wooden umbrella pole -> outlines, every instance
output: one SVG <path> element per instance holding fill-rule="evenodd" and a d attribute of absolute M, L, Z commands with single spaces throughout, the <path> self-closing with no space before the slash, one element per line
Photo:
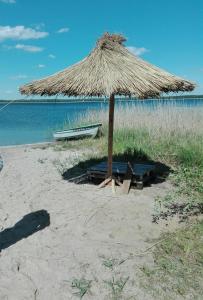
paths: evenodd
<path fill-rule="evenodd" d="M 113 93 L 110 97 L 109 102 L 109 122 L 108 139 L 108 163 L 107 178 L 112 178 L 112 171 L 113 153 L 113 136 L 114 118 L 114 112 L 115 98 Z"/>

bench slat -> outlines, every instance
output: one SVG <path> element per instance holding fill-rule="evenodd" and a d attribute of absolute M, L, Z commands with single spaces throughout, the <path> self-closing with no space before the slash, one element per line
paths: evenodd
<path fill-rule="evenodd" d="M 148 173 L 155 170 L 155 165 L 149 164 L 133 164 L 133 175 L 136 176 L 143 176 Z M 112 168 L 113 174 L 118 174 L 123 175 L 126 173 L 127 169 L 127 163 L 113 162 Z M 107 171 L 107 162 L 102 162 L 92 167 L 87 171 L 90 173 L 102 172 L 106 173 Z"/>

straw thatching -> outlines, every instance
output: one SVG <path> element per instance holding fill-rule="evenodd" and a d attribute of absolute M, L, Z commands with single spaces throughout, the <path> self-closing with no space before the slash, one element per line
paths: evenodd
<path fill-rule="evenodd" d="M 35 81 L 20 88 L 20 93 L 28 95 L 36 94 L 50 96 L 60 94 L 71 96 L 110 96 L 111 94 L 129 96 L 134 96 L 140 98 L 158 97 L 163 92 L 191 91 L 195 87 L 194 83 L 173 75 L 133 55 L 123 44 L 126 39 L 120 35 L 105 33 L 97 42 L 95 49 L 84 59 L 78 63 L 64 70 L 49 77 Z"/>

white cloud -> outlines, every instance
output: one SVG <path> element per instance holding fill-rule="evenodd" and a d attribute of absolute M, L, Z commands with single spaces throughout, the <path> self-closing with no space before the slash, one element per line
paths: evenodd
<path fill-rule="evenodd" d="M 36 53 L 37 52 L 42 52 L 43 50 L 43 48 L 41 47 L 29 45 L 19 44 L 15 45 L 13 48 L 20 50 L 22 50 L 28 52 Z"/>
<path fill-rule="evenodd" d="M 0 0 L 0 2 L 10 4 L 15 4 L 16 2 L 16 0 Z"/>
<path fill-rule="evenodd" d="M 69 31 L 69 28 L 65 27 L 66 28 L 62 28 L 57 31 L 57 33 L 65 33 Z"/>
<path fill-rule="evenodd" d="M 48 57 L 52 59 L 55 59 L 57 57 L 55 55 L 51 54 L 49 54 Z"/>
<path fill-rule="evenodd" d="M 46 66 L 43 64 L 39 64 L 38 63 L 37 68 L 44 68 Z"/>
<path fill-rule="evenodd" d="M 43 38 L 49 35 L 49 33 L 47 32 L 42 31 L 38 31 L 32 28 L 27 28 L 23 26 L 17 26 L 13 27 L 9 26 L 0 26 L 0 42 L 6 40 L 10 39 L 13 40 L 23 40 L 34 39 L 38 39 Z"/>
<path fill-rule="evenodd" d="M 126 47 L 131 53 L 137 56 L 139 56 L 147 52 L 149 52 L 149 50 L 143 47 L 137 48 L 139 47 L 129 46 L 127 47 Z"/>
<path fill-rule="evenodd" d="M 26 79 L 28 76 L 27 75 L 19 74 L 15 76 L 11 76 L 10 79 L 15 80 Z"/>
<path fill-rule="evenodd" d="M 33 27 L 37 30 L 41 30 L 45 27 L 45 23 L 41 22 L 42 23 L 36 23 L 31 25 L 31 27 Z"/>

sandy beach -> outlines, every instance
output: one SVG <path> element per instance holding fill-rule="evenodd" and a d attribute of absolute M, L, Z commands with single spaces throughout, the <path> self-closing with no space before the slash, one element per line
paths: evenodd
<path fill-rule="evenodd" d="M 151 251 L 144 251 L 152 246 L 163 231 L 169 230 L 170 225 L 166 227 L 164 223 L 158 224 L 152 224 L 152 216 L 155 196 L 168 192 L 170 184 L 166 182 L 147 187 L 142 190 L 132 190 L 128 195 L 112 194 L 111 188 L 99 189 L 95 186 L 87 184 L 77 185 L 63 180 L 56 166 L 56 161 L 71 161 L 81 153 L 70 150 L 56 152 L 51 146 L 44 149 L 31 146 L 20 146 L 22 147 L 1 148 L 1 152 L 4 162 L 4 167 L 0 174 L 0 215 L 1 237 L 10 239 L 7 244 L 1 241 L 0 268 L 0 299 L 18 300 L 27 299 L 77 299 L 78 295 L 73 294 L 78 291 L 71 286 L 74 279 L 84 278 L 91 281 L 91 288 L 82 298 L 87 299 L 112 299 L 111 290 L 106 282 L 114 278 L 128 278 L 122 293 L 122 299 L 147 299 L 144 291 L 139 285 L 140 266 L 153 263 Z M 37 215 L 44 211 L 41 215 L 42 222 L 45 222 L 44 228 L 33 233 L 29 233 L 29 214 L 31 214 L 31 226 L 37 219 Z M 9 232 L 9 228 L 13 227 L 19 221 L 16 232 Z M 114 262 L 113 267 L 105 266 L 112 258 Z M 24 233 L 28 232 L 26 237 L 22 238 Z"/>

